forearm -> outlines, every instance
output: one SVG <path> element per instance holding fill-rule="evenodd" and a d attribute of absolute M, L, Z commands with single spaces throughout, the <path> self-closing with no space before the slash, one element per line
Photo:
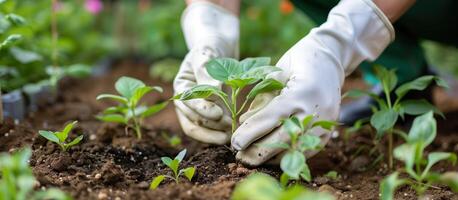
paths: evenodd
<path fill-rule="evenodd" d="M 399 19 L 408 9 L 412 7 L 416 0 L 373 0 L 374 4 L 376 4 L 381 11 L 386 15 L 389 20 L 393 23 Z"/>
<path fill-rule="evenodd" d="M 189 5 L 194 2 L 205 1 L 211 2 L 220 6 L 228 10 L 234 14 L 237 15 L 240 13 L 240 0 L 185 0 L 187 4 L 188 5 Z"/>

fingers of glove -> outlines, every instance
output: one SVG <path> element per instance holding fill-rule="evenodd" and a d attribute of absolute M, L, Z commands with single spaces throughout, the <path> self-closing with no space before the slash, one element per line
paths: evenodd
<path fill-rule="evenodd" d="M 191 64 L 195 77 L 196 83 L 200 85 L 204 84 L 209 85 L 215 86 L 219 88 L 221 88 L 222 83 L 217 80 L 212 78 L 208 73 L 206 69 L 205 64 L 211 59 L 217 57 L 219 57 L 220 53 L 218 53 L 215 49 L 211 48 L 208 46 L 203 46 L 195 49 L 191 50 L 190 54 L 192 55 Z"/>
<path fill-rule="evenodd" d="M 274 148 L 266 146 L 266 145 L 279 142 L 288 143 L 290 138 L 286 131 L 279 127 L 272 132 L 250 145 L 249 147 L 244 150 L 238 152 L 235 158 L 243 163 L 252 166 L 257 166 L 267 161 L 284 150 L 280 148 Z"/>
<path fill-rule="evenodd" d="M 200 115 L 181 101 L 174 101 L 176 108 L 187 117 L 187 119 L 197 125 L 207 128 L 222 131 L 230 130 L 231 126 L 231 120 L 229 116 L 225 115 L 221 115 L 221 118 L 218 120 L 214 120 L 207 118 L 203 117 L 203 115 Z"/>
<path fill-rule="evenodd" d="M 241 123 L 245 122 L 247 119 L 251 117 L 263 108 L 275 97 L 277 93 L 276 92 L 273 92 L 269 93 L 262 93 L 256 96 L 250 105 L 249 109 L 244 113 L 240 116 L 239 121 Z"/>
<path fill-rule="evenodd" d="M 182 101 L 184 105 L 185 105 L 194 112 L 201 116 L 210 120 L 214 120 L 216 121 L 220 120 L 223 116 L 223 109 L 215 103 L 204 99 L 192 99 L 190 100 Z"/>
<path fill-rule="evenodd" d="M 198 126 L 190 121 L 179 109 L 176 109 L 177 115 L 180 123 L 182 127 L 185 134 L 190 137 L 201 142 L 213 144 L 222 145 L 228 143 L 230 139 L 230 133 L 210 129 L 199 126 Z"/>
<path fill-rule="evenodd" d="M 243 150 L 249 146 L 253 142 L 269 133 L 274 129 L 280 125 L 280 121 L 288 117 L 295 112 L 294 110 L 294 106 L 288 105 L 289 103 L 286 99 L 286 95 L 281 95 L 276 97 L 262 109 L 250 117 L 245 120 L 241 125 L 235 132 L 232 137 L 231 143 L 233 148 L 237 150 Z"/>

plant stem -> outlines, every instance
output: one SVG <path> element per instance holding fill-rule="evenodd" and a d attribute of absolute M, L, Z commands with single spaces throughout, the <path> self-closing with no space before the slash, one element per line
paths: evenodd
<path fill-rule="evenodd" d="M 393 168 L 393 160 L 394 162 L 393 157 L 393 129 L 391 128 L 388 132 L 388 165 L 390 170 L 394 169 Z"/>
<path fill-rule="evenodd" d="M 231 91 L 231 105 L 232 107 L 230 108 L 232 120 L 231 133 L 234 133 L 237 125 L 237 97 L 240 90 L 238 89 L 240 88 L 232 88 Z"/>
<path fill-rule="evenodd" d="M 132 117 L 134 122 L 134 126 L 136 133 L 138 139 L 141 139 L 142 136 L 139 123 L 138 123 L 135 112 L 135 108 L 133 107 L 131 107 L 131 109 L 133 117 Z"/>

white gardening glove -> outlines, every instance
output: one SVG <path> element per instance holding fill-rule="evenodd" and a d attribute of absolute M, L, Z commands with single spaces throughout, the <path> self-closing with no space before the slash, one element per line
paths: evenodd
<path fill-rule="evenodd" d="M 278 128 L 282 119 L 295 115 L 301 119 L 310 114 L 316 114 L 319 120 L 334 120 L 338 118 L 341 96 L 341 89 L 345 76 L 349 74 L 364 60 L 375 60 L 394 38 L 394 30 L 389 21 L 371 0 L 343 0 L 332 9 L 326 22 L 313 30 L 290 49 L 286 53 L 277 64 L 283 71 L 272 74 L 272 78 L 282 81 L 286 86 L 278 95 L 274 93 L 262 94 L 256 97 L 249 110 L 240 118 L 241 124 L 232 137 L 232 147 L 238 151 L 236 158 L 246 164 L 255 166 L 263 163 L 282 151 L 282 150 L 261 145 L 279 142 L 289 142 L 289 136 L 283 128 Z M 321 137 L 324 145 L 329 139 L 331 134 L 317 127 L 312 133 Z M 305 155 L 309 157 L 314 153 L 309 152 Z"/>
<path fill-rule="evenodd" d="M 189 51 L 181 65 L 180 69 L 174 81 L 174 90 L 175 94 L 181 93 L 191 88 L 197 84 L 206 84 L 221 87 L 221 85 L 218 81 L 211 78 L 206 71 L 204 64 L 212 58 L 219 57 L 238 57 L 239 21 L 236 16 L 218 5 L 209 2 L 199 1 L 188 6 L 181 17 L 182 28 Z M 212 100 L 196 99 L 187 101 L 175 101 L 177 115 L 185 134 L 201 142 L 216 144 L 226 144 L 230 139 L 231 120 L 230 115 L 220 103 Z"/>

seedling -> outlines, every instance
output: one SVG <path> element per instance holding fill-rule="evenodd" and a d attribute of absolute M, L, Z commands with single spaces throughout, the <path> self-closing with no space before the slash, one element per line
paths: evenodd
<path fill-rule="evenodd" d="M 162 181 L 166 178 L 172 179 L 173 180 L 177 183 L 179 183 L 179 179 L 181 175 L 184 175 L 190 182 L 193 177 L 195 173 L 195 167 L 190 167 L 183 169 L 177 170 L 179 169 L 179 165 L 185 156 L 186 154 L 186 149 L 183 149 L 173 160 L 169 157 L 162 157 L 161 159 L 164 164 L 170 168 L 173 172 L 173 176 L 165 175 L 160 175 L 154 178 L 150 185 L 150 189 L 156 189 Z"/>
<path fill-rule="evenodd" d="M 66 141 L 70 132 L 71 132 L 73 128 L 77 123 L 77 121 L 75 121 L 71 123 L 66 125 L 64 129 L 61 131 L 54 132 L 41 130 L 39 132 L 40 135 L 48 140 L 57 144 L 61 147 L 62 151 L 65 151 L 75 145 L 79 144 L 82 139 L 83 139 L 83 135 L 81 135 L 76 138 L 72 141 L 68 143 Z"/>
<path fill-rule="evenodd" d="M 179 136 L 175 135 L 169 136 L 166 132 L 162 132 L 162 134 L 161 134 L 163 138 L 167 141 L 170 146 L 175 147 L 180 146 L 182 142 L 181 138 Z"/>
<path fill-rule="evenodd" d="M 310 134 L 311 129 L 318 127 L 331 131 L 337 124 L 336 122 L 328 121 L 314 121 L 315 115 L 307 115 L 301 122 L 297 117 L 293 116 L 287 119 L 283 120 L 283 124 L 282 128 L 286 130 L 290 137 L 290 144 L 279 142 L 266 145 L 273 148 L 280 148 L 289 151 L 282 157 L 280 165 L 283 172 L 280 178 L 281 186 L 286 186 L 290 179 L 297 180 L 301 178 L 309 183 L 312 179 L 312 177 L 304 155 L 304 151 L 314 150 L 318 150 L 322 147 L 320 145 L 321 139 L 317 136 Z"/>
<path fill-rule="evenodd" d="M 429 112 L 431 110 L 438 114 L 443 115 L 437 108 L 424 99 L 404 100 L 405 95 L 412 90 L 417 90 L 419 91 L 424 90 L 434 81 L 439 86 L 447 88 L 448 87 L 445 81 L 438 77 L 430 75 L 420 77 L 410 82 L 408 82 L 396 88 L 397 82 L 397 77 L 394 70 L 390 70 L 380 67 L 375 67 L 376 74 L 382 85 L 385 96 L 385 99 L 380 98 L 374 93 L 368 91 L 358 90 L 352 90 L 346 93 L 344 96 L 356 98 L 367 95 L 374 99 L 377 103 L 379 107 L 373 107 L 373 114 L 370 119 L 370 124 L 377 130 L 376 138 L 380 139 L 386 134 L 388 138 L 388 165 L 391 170 L 393 167 L 393 158 L 392 154 L 393 144 L 393 138 L 394 126 L 400 117 L 404 119 L 405 114 L 416 116 Z M 394 101 L 392 100 L 391 95 L 393 91 L 397 95 Z"/>
<path fill-rule="evenodd" d="M 14 153 L 11 155 L 4 153 L 0 154 L 0 169 L 1 173 L 0 178 L 0 199 L 5 200 L 25 200 L 30 199 L 35 200 L 50 199 L 63 200 L 67 200 L 72 199 L 59 189 L 52 188 L 45 190 L 39 190 L 35 191 L 34 188 L 37 182 L 28 164 L 28 161 L 31 155 L 31 151 L 30 148 L 26 148 Z"/>
<path fill-rule="evenodd" d="M 108 94 L 102 94 L 97 96 L 97 100 L 106 99 L 110 99 L 118 102 L 119 106 L 110 107 L 104 110 L 102 114 L 97 116 L 98 119 L 107 122 L 112 122 L 124 124 L 127 130 L 129 127 L 134 129 L 138 139 L 141 139 L 142 135 L 141 130 L 141 125 L 144 118 L 151 116 L 155 114 L 164 108 L 165 108 L 168 102 L 165 102 L 150 106 L 139 105 L 141 99 L 147 94 L 153 91 L 163 92 L 162 87 L 153 86 L 155 87 L 147 86 L 141 81 L 137 79 L 129 77 L 120 77 L 115 84 L 115 88 L 120 95 Z"/>
<path fill-rule="evenodd" d="M 389 200 L 393 199 L 393 195 L 397 187 L 406 184 L 410 186 L 416 191 L 418 196 L 422 196 L 427 189 L 433 187 L 432 184 L 437 183 L 447 184 L 453 191 L 458 192 L 458 172 L 447 172 L 443 174 L 431 171 L 431 168 L 440 161 L 449 160 L 454 165 L 456 164 L 457 158 L 456 154 L 447 152 L 432 152 L 427 154 L 427 158 L 425 158 L 426 154 L 424 151 L 427 146 L 432 143 L 436 136 L 436 122 L 431 111 L 416 118 L 407 136 L 405 134 L 406 143 L 399 146 L 394 150 L 394 156 L 398 159 L 404 162 L 404 168 L 400 169 L 389 176 L 382 181 L 380 189 L 382 196 L 382 200 Z M 409 177 L 401 179 L 397 177 L 401 173 L 406 173 Z"/>
<path fill-rule="evenodd" d="M 231 89 L 230 95 L 225 93 L 224 91 L 217 87 L 209 85 L 197 85 L 190 89 L 180 94 L 176 95 L 173 99 L 184 101 L 187 100 L 199 98 L 207 98 L 213 95 L 221 99 L 230 112 L 232 119 L 232 133 L 234 132 L 237 126 L 237 119 L 249 101 L 253 99 L 257 94 L 270 92 L 282 89 L 285 86 L 280 82 L 271 78 L 267 78 L 267 75 L 273 72 L 280 71 L 280 69 L 273 66 L 269 66 L 270 62 L 270 58 L 264 57 L 259 57 L 257 58 L 247 58 L 239 62 L 237 60 L 230 58 L 221 58 L 213 59 L 206 63 L 206 70 L 210 76 L 216 80 L 220 81 Z M 240 107 L 237 104 L 237 98 L 242 90 L 249 85 L 255 85 L 248 94 Z"/>
<path fill-rule="evenodd" d="M 331 194 L 325 193 L 315 192 L 304 187 L 298 184 L 291 187 L 287 188 L 280 187 L 279 183 L 272 177 L 266 174 L 260 173 L 254 173 L 249 176 L 235 187 L 234 191 L 232 195 L 232 200 L 279 200 L 302 199 L 309 200 L 307 199 L 320 200 L 331 200 L 335 199 Z"/>

